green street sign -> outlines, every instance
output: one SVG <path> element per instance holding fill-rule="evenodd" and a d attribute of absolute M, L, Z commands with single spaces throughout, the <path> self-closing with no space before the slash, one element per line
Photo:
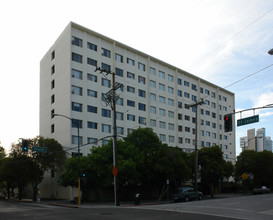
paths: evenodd
<path fill-rule="evenodd" d="M 253 123 L 259 122 L 259 115 L 254 115 L 256 116 L 252 116 L 250 117 L 237 120 L 237 126 L 240 126 Z"/>
<path fill-rule="evenodd" d="M 32 151 L 40 152 L 45 153 L 47 152 L 47 148 L 45 147 L 32 147 Z"/>

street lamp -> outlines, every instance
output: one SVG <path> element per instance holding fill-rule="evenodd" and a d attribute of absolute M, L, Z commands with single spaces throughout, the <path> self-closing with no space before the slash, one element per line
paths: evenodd
<path fill-rule="evenodd" d="M 75 121 L 67 116 L 60 114 L 53 114 L 53 117 L 57 116 L 62 117 L 63 117 L 70 120 L 71 122 L 76 124 L 77 126 L 77 130 L 78 146 L 78 206 L 82 205 L 81 204 L 81 196 L 80 181 L 80 144 L 79 129 L 80 128 L 79 121 L 77 122 L 79 123 L 75 123 Z"/>
<path fill-rule="evenodd" d="M 247 140 L 248 141 L 244 141 L 244 146 L 243 150 L 245 151 L 246 145 L 245 147 L 246 143 L 247 143 L 253 139 L 256 138 L 263 138 L 260 136 L 261 137 L 256 137 L 256 136 L 252 138 Z M 256 143 L 254 144 L 256 145 Z M 256 148 L 256 146 L 254 147 Z"/>

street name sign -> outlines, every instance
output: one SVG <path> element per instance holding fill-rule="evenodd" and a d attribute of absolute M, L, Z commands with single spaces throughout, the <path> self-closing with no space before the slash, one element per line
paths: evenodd
<path fill-rule="evenodd" d="M 47 152 L 47 148 L 45 147 L 32 147 L 32 151 L 41 152 L 46 153 Z"/>
<path fill-rule="evenodd" d="M 250 117 L 237 120 L 237 126 L 240 126 L 253 123 L 259 122 L 259 115 L 254 115 L 256 116 L 252 116 Z"/>

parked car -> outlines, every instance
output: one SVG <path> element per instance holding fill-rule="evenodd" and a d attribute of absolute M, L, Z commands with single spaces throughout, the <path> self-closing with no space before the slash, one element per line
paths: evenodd
<path fill-rule="evenodd" d="M 254 188 L 253 190 L 253 194 L 257 194 L 270 193 L 271 192 L 270 188 L 269 188 L 265 186 L 261 186 L 263 187 Z"/>
<path fill-rule="evenodd" d="M 186 202 L 188 202 L 190 200 L 197 200 L 195 199 L 202 200 L 203 198 L 203 193 L 199 191 L 194 191 L 196 190 L 192 187 L 179 187 L 172 196 L 174 202 L 177 202 L 182 200 Z"/>

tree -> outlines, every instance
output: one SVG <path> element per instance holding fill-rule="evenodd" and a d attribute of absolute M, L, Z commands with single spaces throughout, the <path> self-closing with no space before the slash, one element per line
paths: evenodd
<path fill-rule="evenodd" d="M 243 181 L 243 184 L 251 182 L 248 186 L 249 190 L 255 186 L 260 186 L 265 185 L 269 187 L 273 187 L 273 153 L 268 151 L 257 152 L 250 150 L 245 150 L 237 157 L 237 161 L 235 167 L 235 173 L 237 180 L 241 180 L 241 177 L 243 173 L 245 173 L 249 176 L 248 179 Z"/>
<path fill-rule="evenodd" d="M 226 162 L 223 158 L 223 153 L 219 147 L 218 146 L 215 146 L 207 148 L 202 148 L 198 153 L 198 158 L 199 164 L 201 167 L 200 174 L 201 180 L 201 184 L 203 188 L 204 192 L 205 191 L 211 192 L 210 193 L 213 198 L 213 195 L 214 187 L 219 185 L 220 181 L 221 183 L 225 177 L 228 178 L 232 176 L 233 170 L 233 166 L 231 162 Z"/>

